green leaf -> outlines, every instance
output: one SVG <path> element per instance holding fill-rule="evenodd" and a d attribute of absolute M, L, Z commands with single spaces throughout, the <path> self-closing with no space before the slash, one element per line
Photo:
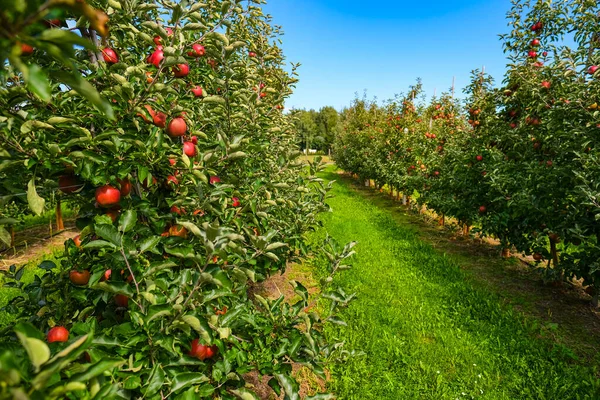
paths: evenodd
<path fill-rule="evenodd" d="M 297 382 L 291 377 L 287 375 L 281 374 L 274 374 L 275 378 L 276 378 L 283 389 L 287 397 L 291 400 L 298 400 L 300 399 L 298 391 L 299 389 Z"/>
<path fill-rule="evenodd" d="M 335 396 L 332 394 L 315 394 L 317 395 L 305 397 L 305 400 L 331 400 L 335 399 Z"/>
<path fill-rule="evenodd" d="M 97 235 L 115 245 L 120 247 L 121 243 L 121 239 L 119 234 L 117 230 L 113 225 L 103 224 L 95 225 L 95 231 Z"/>
<path fill-rule="evenodd" d="M 118 247 L 108 241 L 100 240 L 95 240 L 85 244 L 83 247 L 85 249 L 99 249 L 109 247 L 114 249 L 114 248 Z"/>
<path fill-rule="evenodd" d="M 160 243 L 161 239 L 161 237 L 157 236 L 153 236 L 143 239 L 140 243 L 139 252 L 142 253 L 146 251 L 152 251 Z"/>
<path fill-rule="evenodd" d="M 119 231 L 124 232 L 128 232 L 134 228 L 137 222 L 137 214 L 135 210 L 126 210 L 121 216 L 119 219 Z"/>
<path fill-rule="evenodd" d="M 235 395 L 238 399 L 245 400 L 260 400 L 260 399 L 255 393 L 248 390 L 244 388 L 241 388 L 236 390 L 232 390 L 231 393 Z"/>
<path fill-rule="evenodd" d="M 145 389 L 145 394 L 151 394 L 158 393 L 161 388 L 164 384 L 165 378 L 165 374 L 160 364 L 156 364 L 153 369 L 148 380 L 148 384 Z"/>
<path fill-rule="evenodd" d="M 29 64 L 29 72 L 27 82 L 27 86 L 30 91 L 37 95 L 41 99 L 46 102 L 50 102 L 51 98 L 51 89 L 50 84 L 47 77 L 45 73 L 38 65 L 34 64 Z"/>
<path fill-rule="evenodd" d="M 52 42 L 56 44 L 61 47 L 67 45 L 70 47 L 73 45 L 81 46 L 88 49 L 92 49 L 93 45 L 90 41 L 68 30 L 58 29 L 47 29 L 42 31 L 39 38 L 40 40 L 45 41 Z"/>
<path fill-rule="evenodd" d="M 208 96 L 203 99 L 203 102 L 220 104 L 224 104 L 226 103 L 224 98 L 220 96 L 216 96 L 215 95 L 211 96 Z"/>
<path fill-rule="evenodd" d="M 94 364 L 85 371 L 71 376 L 71 381 L 84 382 L 88 382 L 93 378 L 102 374 L 105 372 L 110 371 L 119 366 L 125 364 L 125 360 L 113 358 L 105 358 L 100 361 Z"/>
<path fill-rule="evenodd" d="M 35 186 L 35 178 L 33 178 L 28 182 L 27 198 L 30 209 L 37 215 L 42 215 L 44 208 L 45 204 L 45 200 L 37 194 Z"/>
<path fill-rule="evenodd" d="M 35 367 L 36 371 L 39 370 L 40 366 L 47 362 L 50 358 L 51 353 L 49 348 L 45 342 L 39 339 L 39 333 L 30 323 L 20 323 L 15 326 L 15 332 L 26 351 L 33 366 Z"/>
<path fill-rule="evenodd" d="M 7 246 L 11 246 L 11 235 L 9 231 L 4 228 L 4 226 L 0 226 L 0 240 Z"/>
<path fill-rule="evenodd" d="M 99 290 L 111 293 L 118 294 L 122 294 L 130 297 L 134 294 L 133 290 L 129 284 L 125 282 L 100 282 L 92 286 L 92 289 Z"/>
<path fill-rule="evenodd" d="M 190 372 L 188 373 L 180 373 L 176 375 L 172 378 L 172 382 L 171 391 L 176 392 L 182 389 L 195 384 L 202 383 L 209 381 L 209 378 L 203 374 L 199 373 Z"/>
<path fill-rule="evenodd" d="M 108 119 L 115 120 L 113 109 L 109 102 L 101 97 L 95 87 L 88 82 L 81 76 L 77 74 L 73 75 L 66 72 L 57 71 L 55 74 L 55 78 L 65 83 L 89 101 L 101 112 L 105 114 Z"/>
<path fill-rule="evenodd" d="M 38 265 L 38 268 L 46 270 L 51 270 L 56 268 L 56 264 L 52 261 L 48 260 L 45 260 Z"/>
<path fill-rule="evenodd" d="M 242 158 L 246 157 L 247 155 L 246 153 L 241 151 L 237 151 L 230 154 L 229 154 L 227 158 L 230 160 Z"/>
<path fill-rule="evenodd" d="M 148 323 L 155 319 L 162 318 L 160 317 L 168 316 L 172 315 L 173 309 L 172 304 L 164 304 L 162 305 L 150 306 L 147 315 L 145 319 L 146 323 Z"/>
<path fill-rule="evenodd" d="M 268 251 L 270 251 L 283 247 L 288 245 L 285 243 L 280 242 L 276 242 L 267 246 L 265 250 Z"/>

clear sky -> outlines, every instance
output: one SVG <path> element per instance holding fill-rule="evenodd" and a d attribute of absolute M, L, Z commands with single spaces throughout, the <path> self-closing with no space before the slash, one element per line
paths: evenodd
<path fill-rule="evenodd" d="M 301 63 L 300 80 L 294 95 L 286 104 L 286 108 L 318 108 L 329 105 L 339 109 L 350 104 L 357 91 L 361 96 L 365 89 L 369 98 L 376 97 L 381 100 L 392 98 L 397 93 L 404 92 L 420 77 L 427 95 L 449 90 L 455 75 L 457 92 L 461 95 L 472 70 L 483 66 L 497 81 L 501 81 L 506 62 L 498 35 L 509 31 L 505 16 L 510 7 L 510 0 L 374 0 L 271 0 L 263 9 L 274 17 L 274 23 L 284 27 L 283 48 L 288 61 Z"/>

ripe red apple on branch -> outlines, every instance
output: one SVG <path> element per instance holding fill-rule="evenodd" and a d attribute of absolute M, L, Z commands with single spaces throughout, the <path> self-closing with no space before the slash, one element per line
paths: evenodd
<path fill-rule="evenodd" d="M 180 137 L 185 135 L 187 131 L 187 124 L 184 119 L 180 117 L 176 117 L 171 120 L 168 125 L 167 130 L 167 134 L 171 137 Z"/>
<path fill-rule="evenodd" d="M 162 40 L 161 36 L 157 35 L 153 38 L 154 43 L 158 46 L 158 45 L 162 45 Z M 165 27 L 164 30 L 166 31 L 167 35 L 167 37 L 169 37 L 173 35 L 173 30 L 169 27 Z"/>
<path fill-rule="evenodd" d="M 65 327 L 61 326 L 55 326 L 48 331 L 47 335 L 47 339 L 48 343 L 61 342 L 67 342 L 69 337 L 69 332 Z"/>
<path fill-rule="evenodd" d="M 119 59 L 115 51 L 111 48 L 106 48 L 102 50 L 102 52 L 104 61 L 108 64 L 114 64 L 118 63 Z"/>
<path fill-rule="evenodd" d="M 189 74 L 189 65 L 187 64 L 179 64 L 175 66 L 173 66 L 172 70 L 175 77 L 179 78 L 183 78 Z"/>
<path fill-rule="evenodd" d="M 187 52 L 187 55 L 191 57 L 197 57 L 195 58 L 201 57 L 205 55 L 205 47 L 199 44 L 195 44 L 193 45 L 192 46 L 192 50 Z"/>
<path fill-rule="evenodd" d="M 120 190 L 110 185 L 104 185 L 104 186 L 97 188 L 95 196 L 96 202 L 102 207 L 108 207 L 113 206 L 118 204 L 120 200 L 121 194 Z"/>
<path fill-rule="evenodd" d="M 189 157 L 195 157 L 197 154 L 197 150 L 195 144 L 192 142 L 187 142 L 187 141 L 183 143 L 183 152 Z"/>
<path fill-rule="evenodd" d="M 203 91 L 202 87 L 198 86 L 193 87 L 191 90 L 195 97 L 202 97 L 203 93 Z"/>

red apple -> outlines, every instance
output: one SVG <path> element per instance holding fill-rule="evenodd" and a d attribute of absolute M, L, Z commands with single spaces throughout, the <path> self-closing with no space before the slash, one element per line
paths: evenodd
<path fill-rule="evenodd" d="M 127 308 L 129 299 L 127 296 L 120 294 L 118 294 L 114 296 L 114 300 L 117 307 Z"/>
<path fill-rule="evenodd" d="M 192 46 L 192 50 L 187 52 L 188 56 L 193 57 L 200 57 L 204 55 L 205 53 L 205 47 L 199 44 L 195 44 L 193 45 Z"/>
<path fill-rule="evenodd" d="M 161 36 L 158 35 L 154 37 L 153 40 L 156 45 L 161 45 Z M 172 29 L 168 27 L 164 28 L 167 33 L 167 36 L 171 36 L 173 33 Z"/>
<path fill-rule="evenodd" d="M 112 274 L 112 270 L 111 269 L 107 269 L 103 275 L 101 279 L 101 281 L 104 281 L 109 280 Z"/>
<path fill-rule="evenodd" d="M 542 29 L 543 27 L 543 23 L 541 22 L 537 22 L 531 26 L 531 30 L 535 32 L 536 32 Z"/>
<path fill-rule="evenodd" d="M 178 179 L 173 175 L 169 175 L 167 178 L 167 184 L 171 184 L 178 185 L 179 183 Z"/>
<path fill-rule="evenodd" d="M 171 166 L 175 166 L 177 161 L 174 159 L 169 159 L 169 162 Z"/>
<path fill-rule="evenodd" d="M 119 216 L 119 211 L 117 210 L 109 210 L 104 214 L 110 217 L 112 222 L 114 223 L 118 218 Z"/>
<path fill-rule="evenodd" d="M 130 194 L 132 186 L 130 181 L 128 181 L 130 180 L 126 178 L 124 179 L 119 179 L 118 181 L 120 185 L 120 191 L 122 196 L 126 196 Z"/>
<path fill-rule="evenodd" d="M 70 280 L 74 285 L 83 286 L 87 285 L 90 279 L 91 273 L 87 270 L 80 271 L 76 270 L 71 270 L 69 274 L 69 278 Z"/>
<path fill-rule="evenodd" d="M 546 89 L 550 89 L 551 85 L 552 84 L 548 81 L 543 81 L 540 85 Z"/>
<path fill-rule="evenodd" d="M 256 57 L 256 53 L 251 51 L 248 53 L 249 57 L 253 58 Z"/>
<path fill-rule="evenodd" d="M 221 179 L 217 176 L 211 176 L 209 180 L 210 185 L 211 184 L 220 183 L 221 181 Z"/>
<path fill-rule="evenodd" d="M 189 355 L 197 358 L 203 361 L 203 360 L 212 358 L 216 354 L 218 350 L 216 346 L 207 346 L 203 344 L 199 343 L 199 339 L 194 339 L 191 344 L 191 349 Z"/>
<path fill-rule="evenodd" d="M 170 212 L 173 213 L 180 215 L 182 215 L 186 213 L 185 209 L 174 205 L 174 206 L 171 207 Z"/>
<path fill-rule="evenodd" d="M 438 171 L 434 171 L 434 175 L 437 176 L 441 175 L 440 174 L 440 172 Z"/>
<path fill-rule="evenodd" d="M 186 122 L 183 118 L 179 117 L 176 117 L 169 122 L 167 129 L 167 134 L 171 137 L 180 137 L 185 135 L 187 131 L 187 126 Z"/>
<path fill-rule="evenodd" d="M 483 160 L 483 156 L 481 155 L 477 155 L 476 158 L 477 161 L 481 161 Z"/>
<path fill-rule="evenodd" d="M 588 73 L 592 75 L 595 74 L 595 73 L 600 67 L 596 65 L 593 65 L 588 68 Z"/>
<path fill-rule="evenodd" d="M 81 247 L 82 242 L 80 236 L 81 235 L 78 235 L 74 237 L 73 240 L 76 246 L 77 247 Z"/>
<path fill-rule="evenodd" d="M 45 20 L 43 21 L 45 25 L 49 28 L 59 27 L 63 26 L 63 22 L 59 19 L 51 19 L 49 20 Z"/>
<path fill-rule="evenodd" d="M 47 339 L 48 343 L 59 342 L 67 342 L 69 337 L 69 332 L 65 327 L 61 326 L 55 326 L 48 331 L 47 335 Z"/>
<path fill-rule="evenodd" d="M 113 49 L 109 48 L 106 48 L 102 50 L 103 57 L 105 62 L 109 64 L 114 64 L 118 62 L 119 61 L 118 57 L 116 53 Z"/>
<path fill-rule="evenodd" d="M 188 75 L 189 71 L 189 65 L 187 64 L 179 64 L 175 66 L 173 66 L 172 71 L 175 77 L 180 78 L 182 78 Z"/>
<path fill-rule="evenodd" d="M 197 155 L 197 150 L 195 145 L 191 142 L 184 142 L 183 145 L 183 152 L 189 157 L 193 157 Z"/>
<path fill-rule="evenodd" d="M 166 119 L 167 117 L 165 113 L 160 112 L 156 112 L 153 116 L 153 121 L 154 125 L 158 127 L 163 128 L 166 126 Z"/>
<path fill-rule="evenodd" d="M 235 207 L 239 207 L 241 204 L 238 198 L 237 197 L 233 197 L 232 200 L 232 206 Z"/>
<path fill-rule="evenodd" d="M 198 140 L 197 136 L 192 136 L 190 140 L 194 145 L 197 145 L 198 141 Z"/>
<path fill-rule="evenodd" d="M 21 54 L 24 56 L 28 56 L 34 53 L 34 48 L 28 44 L 22 43 L 21 46 Z"/>
<path fill-rule="evenodd" d="M 551 167 L 553 164 L 554 163 L 550 160 L 549 159 L 546 163 L 548 167 Z"/>
<path fill-rule="evenodd" d="M 487 209 L 485 205 L 484 207 L 483 205 L 479 207 L 479 213 L 482 214 L 486 213 Z"/>
<path fill-rule="evenodd" d="M 267 95 L 267 93 L 265 92 L 261 92 L 260 94 L 260 98 L 265 98 Z"/>
<path fill-rule="evenodd" d="M 536 58 L 537 56 L 537 52 L 532 50 L 528 52 L 528 57 L 531 58 Z"/>
<path fill-rule="evenodd" d="M 147 62 L 153 65 L 157 68 L 159 67 L 161 63 L 164 58 L 164 53 L 162 49 L 163 48 L 158 48 L 147 58 Z"/>
<path fill-rule="evenodd" d="M 532 46 L 539 46 L 540 44 L 540 40 L 536 38 L 532 40 L 531 45 Z"/>
<path fill-rule="evenodd" d="M 95 198 L 98 204 L 103 207 L 107 207 L 115 205 L 119 203 L 121 195 L 121 192 L 116 188 L 110 185 L 105 185 L 96 189 Z"/>
<path fill-rule="evenodd" d="M 201 97 L 203 94 L 203 90 L 200 86 L 196 86 L 190 90 L 192 91 L 192 92 L 195 96 L 196 97 Z"/>

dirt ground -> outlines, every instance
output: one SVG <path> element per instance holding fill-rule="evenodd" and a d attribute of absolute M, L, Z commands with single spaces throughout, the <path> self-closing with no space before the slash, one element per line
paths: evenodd
<path fill-rule="evenodd" d="M 78 233 L 74 225 L 74 221 L 65 221 L 65 230 L 58 232 L 53 232 L 51 237 L 48 225 L 39 226 L 16 233 L 15 238 L 15 247 L 8 249 L 4 248 L 0 253 L 0 269 L 5 269 L 14 264 L 21 265 L 31 260 L 38 259 L 44 255 L 52 253 L 56 249 L 62 247 L 64 242 L 70 238 L 75 237 Z"/>
<path fill-rule="evenodd" d="M 249 295 L 257 294 L 272 299 L 278 299 L 282 294 L 287 302 L 291 302 L 296 295 L 292 286 L 289 280 L 294 280 L 299 282 L 306 287 L 311 297 L 318 293 L 318 284 L 310 272 L 295 264 L 289 264 L 284 274 L 280 274 L 272 276 L 266 280 L 253 286 L 249 291 Z M 301 398 L 321 392 L 325 392 L 325 382 L 314 374 L 309 369 L 298 364 L 292 364 L 293 374 L 300 386 L 300 396 Z M 258 372 L 254 371 L 245 375 L 244 378 L 249 388 L 257 393 L 260 399 L 265 400 L 282 400 L 285 396 L 277 396 L 268 384 L 271 377 L 267 376 L 260 377 Z"/>

